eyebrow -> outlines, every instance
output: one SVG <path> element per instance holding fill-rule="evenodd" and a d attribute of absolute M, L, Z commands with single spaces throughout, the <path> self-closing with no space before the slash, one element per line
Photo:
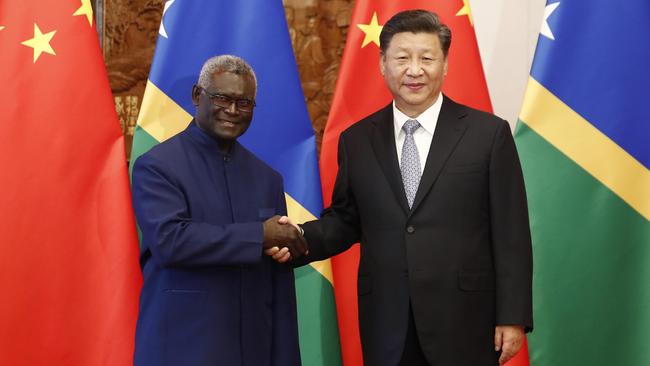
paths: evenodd
<path fill-rule="evenodd" d="M 435 47 L 429 48 L 423 48 L 423 47 L 419 45 L 415 45 L 416 49 L 433 50 L 435 50 Z M 410 50 L 413 48 L 405 47 L 396 46 L 397 50 Z"/>

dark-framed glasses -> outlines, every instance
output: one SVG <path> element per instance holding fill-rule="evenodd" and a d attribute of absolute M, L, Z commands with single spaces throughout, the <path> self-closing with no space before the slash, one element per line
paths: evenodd
<path fill-rule="evenodd" d="M 255 101 L 249 99 L 243 98 L 239 99 L 228 96 L 223 94 L 217 93 L 209 93 L 206 89 L 199 87 L 211 100 L 214 106 L 228 109 L 234 103 L 237 109 L 242 112 L 251 112 L 256 105 Z"/>

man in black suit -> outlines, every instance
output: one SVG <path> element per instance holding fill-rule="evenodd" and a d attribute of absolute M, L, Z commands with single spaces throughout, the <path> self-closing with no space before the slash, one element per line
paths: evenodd
<path fill-rule="evenodd" d="M 394 98 L 393 103 L 353 125 L 340 135 L 338 155 L 339 168 L 330 207 L 323 212 L 321 219 L 301 225 L 310 250 L 307 261 L 320 260 L 340 253 L 358 241 L 361 245 L 358 279 L 359 324 L 365 365 L 435 365 L 474 366 L 503 364 L 518 352 L 524 339 L 524 332 L 532 329 L 532 256 L 525 190 L 519 160 L 508 124 L 500 118 L 456 103 L 440 92 L 447 70 L 447 54 L 451 41 L 451 31 L 431 12 L 420 10 L 399 12 L 385 24 L 380 36 L 381 72 Z"/>

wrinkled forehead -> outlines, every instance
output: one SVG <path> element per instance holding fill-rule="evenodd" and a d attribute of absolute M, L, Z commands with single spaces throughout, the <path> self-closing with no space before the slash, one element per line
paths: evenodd
<path fill-rule="evenodd" d="M 252 98 L 255 96 L 256 89 L 254 80 L 251 74 L 247 73 L 237 73 L 229 71 L 216 70 L 211 74 L 210 81 L 210 87 L 224 94 L 240 95 Z"/>

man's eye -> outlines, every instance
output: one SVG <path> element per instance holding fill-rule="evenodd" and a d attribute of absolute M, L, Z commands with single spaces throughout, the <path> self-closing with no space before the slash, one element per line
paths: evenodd
<path fill-rule="evenodd" d="M 230 100 L 230 98 L 224 95 L 217 94 L 214 98 L 218 101 L 225 102 L 229 102 Z"/>
<path fill-rule="evenodd" d="M 253 103 L 250 100 L 246 99 L 239 99 L 241 100 L 237 100 L 237 102 L 238 106 L 245 107 L 249 106 Z"/>

